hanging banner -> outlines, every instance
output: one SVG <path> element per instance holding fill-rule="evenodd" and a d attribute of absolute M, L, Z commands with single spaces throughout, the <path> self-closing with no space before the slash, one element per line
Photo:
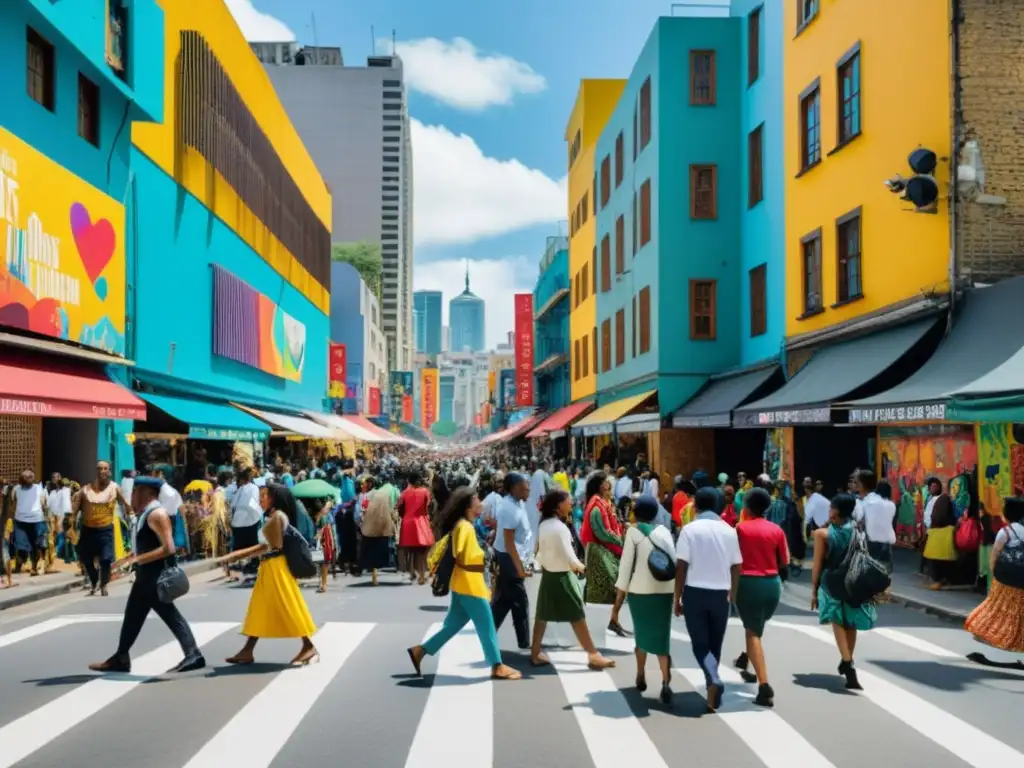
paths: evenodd
<path fill-rule="evenodd" d="M 388 412 L 393 421 L 403 420 L 403 401 L 404 397 L 413 395 L 413 371 L 392 371 L 390 375 L 390 405 Z"/>
<path fill-rule="evenodd" d="M 346 382 L 347 368 L 347 360 L 346 345 L 330 342 L 329 347 L 329 398 L 345 398 L 347 394 Z"/>
<path fill-rule="evenodd" d="M 495 369 L 490 369 L 488 376 L 488 398 L 493 399 L 495 395 L 496 386 L 496 382 L 497 374 Z"/>
<path fill-rule="evenodd" d="M 402 398 L 402 408 L 401 421 L 407 423 L 412 423 L 414 420 L 414 404 L 412 395 L 404 395 Z"/>
<path fill-rule="evenodd" d="M 421 425 L 424 429 L 429 431 L 432 425 L 437 421 L 438 389 L 438 369 L 434 368 L 422 369 L 421 378 Z"/>
<path fill-rule="evenodd" d="M 529 406 L 533 404 L 534 331 L 533 298 L 532 294 L 524 293 L 514 295 L 514 309 L 516 384 L 516 397 L 515 402 L 517 406 Z"/>
<path fill-rule="evenodd" d="M 507 410 L 511 409 L 515 403 L 515 371 L 512 369 L 502 369 L 499 374 L 500 382 L 500 389 L 498 403 L 498 407 Z"/>
<path fill-rule="evenodd" d="M 381 415 L 381 390 L 377 387 L 369 387 L 368 394 L 368 416 L 375 417 Z"/>

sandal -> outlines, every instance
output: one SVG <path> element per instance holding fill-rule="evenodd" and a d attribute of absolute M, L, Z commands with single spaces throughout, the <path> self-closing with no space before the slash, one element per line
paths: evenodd
<path fill-rule="evenodd" d="M 228 658 L 224 660 L 228 664 L 243 666 L 253 664 L 255 660 L 253 656 L 244 656 L 240 654 Z"/>
<path fill-rule="evenodd" d="M 503 664 L 501 664 L 492 671 L 491 679 L 498 680 L 518 680 L 522 678 L 521 672 Z"/>
<path fill-rule="evenodd" d="M 294 666 L 307 666 L 320 661 L 320 656 L 318 650 L 313 646 L 310 647 L 302 651 L 292 660 L 291 665 Z"/>
<path fill-rule="evenodd" d="M 531 656 L 531 663 L 534 667 L 538 667 L 549 666 L 551 663 L 549 657 L 542 652 L 535 656 Z"/>
<path fill-rule="evenodd" d="M 416 674 L 418 677 L 422 677 L 421 664 L 423 656 L 417 657 L 416 653 L 417 647 L 413 647 L 406 650 L 412 663 Z"/>
<path fill-rule="evenodd" d="M 593 671 L 602 671 L 616 667 L 616 661 L 602 657 L 592 660 L 588 660 L 588 668 Z"/>

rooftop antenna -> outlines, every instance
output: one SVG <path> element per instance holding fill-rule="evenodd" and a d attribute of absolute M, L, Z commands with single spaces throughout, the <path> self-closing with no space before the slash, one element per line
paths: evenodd
<path fill-rule="evenodd" d="M 466 261 L 465 288 L 466 293 L 470 293 L 470 288 L 469 265 L 469 260 L 467 256 Z"/>
<path fill-rule="evenodd" d="M 311 23 L 312 31 L 314 42 L 314 48 L 317 49 L 317 54 L 318 62 L 319 64 L 319 49 L 315 16 L 315 13 L 311 12 Z"/>
<path fill-rule="evenodd" d="M 371 34 L 371 55 L 376 55 L 376 46 L 377 48 L 375 34 L 373 24 L 370 28 Z"/>
<path fill-rule="evenodd" d="M 396 31 L 394 28 L 392 31 L 392 56 L 396 55 Z"/>

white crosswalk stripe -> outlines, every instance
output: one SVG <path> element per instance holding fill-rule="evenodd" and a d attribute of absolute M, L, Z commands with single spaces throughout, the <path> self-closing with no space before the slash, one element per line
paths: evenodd
<path fill-rule="evenodd" d="M 552 665 L 547 681 L 493 682 L 472 626 L 455 635 L 434 660 L 424 660 L 426 674 L 417 724 L 400 742 L 380 745 L 389 757 L 380 764 L 405 764 L 406 768 L 435 768 L 455 764 L 469 768 L 522 764 L 522 757 L 495 752 L 497 718 L 503 700 L 562 716 L 560 722 L 576 724 L 594 768 L 620 768 L 628 764 L 667 768 L 698 762 L 701 745 L 688 743 L 678 755 L 652 726 L 648 713 L 637 712 L 637 694 L 631 688 L 633 640 L 607 632 L 595 636 L 601 648 L 619 659 L 617 670 L 589 671 L 586 653 L 576 645 L 567 626 L 551 625 L 547 637 Z M 295 736 L 329 691 L 345 688 L 345 674 L 359 666 L 352 659 L 364 651 L 375 655 L 362 658 L 405 658 L 402 648 L 374 648 L 375 623 L 326 622 L 314 638 L 321 655 L 321 663 L 304 668 L 264 671 L 249 679 L 251 693 L 231 705 L 183 714 L 197 723 L 195 739 L 180 755 L 150 764 L 172 768 L 210 768 L 232 762 L 263 768 L 293 759 L 294 744 L 309 760 L 316 756 L 315 745 L 301 745 Z M 135 658 L 132 675 L 112 675 L 91 679 L 17 717 L 0 709 L 0 754 L 0 768 L 9 768 L 35 755 L 33 765 L 47 764 L 72 729 L 88 720 L 90 728 L 130 728 L 132 723 L 111 723 L 104 711 L 125 697 L 148 694 L 137 690 L 142 683 L 162 675 L 180 659 L 181 649 L 171 640 Z M 720 711 L 692 726 L 735 739 L 740 768 L 753 766 L 827 768 L 850 763 L 850 754 L 830 754 L 837 749 L 813 727 L 818 721 L 793 720 L 794 709 L 765 709 L 752 704 L 757 685 L 745 683 L 737 672 L 723 664 L 721 673 L 728 688 Z M 1024 766 L 1024 754 L 1003 741 L 897 684 L 893 675 L 874 671 L 867 662 L 858 669 L 864 691 L 843 700 L 881 710 L 893 724 L 892 738 L 924 737 L 938 754 L 977 768 Z M 114 624 L 122 617 L 98 614 L 50 618 L 0 635 L 0 669 L 8 663 L 6 654 L 20 652 L 25 642 L 52 634 L 63 638 L 81 625 Z M 704 676 L 693 659 L 681 621 L 672 623 L 675 711 L 696 706 L 692 691 L 704 696 Z M 904 654 L 913 647 L 935 663 L 949 663 L 954 653 L 899 629 L 870 634 L 875 647 L 890 643 Z M 773 619 L 772 640 L 781 635 L 786 643 L 802 642 L 806 652 L 816 652 L 814 644 L 834 648 L 831 632 L 816 625 Z M 191 625 L 201 647 L 231 640 L 223 635 L 239 625 L 232 622 L 196 622 Z M 817 696 L 817 691 L 793 688 L 773 666 L 777 699 Z M 230 685 L 215 674 L 183 678 L 171 688 Z M 641 706 L 672 715 L 657 700 L 658 679 L 654 678 Z M 152 711 L 122 708 L 120 716 L 151 718 Z M 531 684 L 553 685 L 542 698 L 531 698 Z M 151 706 L 165 688 L 147 686 Z M 453 728 L 462 716 L 471 717 L 471 728 Z M 703 747 L 713 756 L 718 746 L 710 741 Z M 829 700 L 822 698 L 822 716 L 827 717 Z M 235 685 L 246 685 L 245 675 L 233 678 Z M 732 644 L 740 637 L 730 629 Z"/>

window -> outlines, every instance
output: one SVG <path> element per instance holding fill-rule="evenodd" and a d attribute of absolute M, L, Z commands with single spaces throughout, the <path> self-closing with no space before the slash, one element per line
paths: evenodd
<path fill-rule="evenodd" d="M 400 111 L 402 107 L 401 103 L 391 102 L 384 102 L 382 106 L 384 110 L 389 111 Z"/>
<path fill-rule="evenodd" d="M 640 150 L 642 151 L 651 140 L 652 133 L 651 96 L 651 80 L 649 76 L 640 89 Z"/>
<path fill-rule="evenodd" d="M 763 200 L 763 124 L 753 130 L 748 136 L 748 207 L 752 208 Z"/>
<path fill-rule="evenodd" d="M 78 98 L 77 113 L 78 135 L 94 146 L 99 146 L 100 108 L 100 96 L 99 87 L 79 72 L 78 81 Z"/>
<path fill-rule="evenodd" d="M 838 123 L 838 141 L 839 145 L 845 144 L 860 134 L 861 127 L 860 92 L 860 49 L 859 43 L 840 60 L 837 66 Z"/>
<path fill-rule="evenodd" d="M 635 103 L 634 108 L 632 128 L 632 157 L 634 162 L 636 161 L 638 154 L 638 134 L 639 130 L 638 113 L 638 105 Z"/>
<path fill-rule="evenodd" d="M 622 184 L 624 173 L 624 135 L 621 131 L 616 138 L 615 147 L 615 187 L 617 188 Z"/>
<path fill-rule="evenodd" d="M 640 193 L 640 246 L 641 248 L 651 240 L 651 183 L 649 179 L 641 184 Z"/>
<path fill-rule="evenodd" d="M 581 274 L 577 273 L 575 277 L 573 286 L 572 287 L 573 293 L 572 304 L 574 308 L 579 306 L 581 298 L 581 291 L 580 287 L 581 283 Z"/>
<path fill-rule="evenodd" d="M 716 76 L 715 51 L 690 51 L 690 105 L 713 106 L 716 102 Z"/>
<path fill-rule="evenodd" d="M 748 15 L 747 28 L 747 33 L 748 87 L 754 84 L 759 77 L 760 51 L 760 32 L 762 7 L 758 7 Z"/>
<path fill-rule="evenodd" d="M 578 338 L 574 343 L 574 380 L 579 380 L 581 373 L 581 344 Z"/>
<path fill-rule="evenodd" d="M 598 292 L 598 276 L 599 272 L 598 268 L 597 247 L 594 245 L 592 257 L 592 272 L 593 276 L 592 285 L 592 293 L 596 296 Z"/>
<path fill-rule="evenodd" d="M 615 322 L 615 364 L 617 368 L 625 363 L 625 314 L 623 309 L 616 311 Z"/>
<path fill-rule="evenodd" d="M 592 333 L 593 363 L 593 370 L 596 375 L 598 373 L 599 363 L 598 347 L 599 343 L 597 326 L 594 326 Z"/>
<path fill-rule="evenodd" d="M 612 366 L 611 353 L 612 349 L 611 330 L 611 319 L 606 319 L 602 322 L 601 331 L 601 349 L 602 353 L 601 362 L 601 372 L 608 372 Z"/>
<path fill-rule="evenodd" d="M 631 356 L 635 359 L 637 352 L 637 299 L 635 295 L 632 299 L 631 326 Z"/>
<path fill-rule="evenodd" d="M 854 300 L 862 295 L 861 220 L 861 209 L 859 208 L 837 219 L 837 276 L 838 280 L 837 291 L 837 301 L 842 302 Z"/>
<path fill-rule="evenodd" d="M 27 31 L 27 53 L 26 66 L 28 95 L 35 101 L 50 111 L 54 111 L 55 105 L 54 95 L 55 91 L 55 51 L 52 45 L 29 27 Z"/>
<path fill-rule="evenodd" d="M 638 311 L 639 315 L 639 337 L 640 355 L 649 351 L 651 347 L 651 329 L 650 306 L 650 287 L 645 287 L 639 293 Z"/>
<path fill-rule="evenodd" d="M 800 97 L 800 146 L 801 170 L 805 171 L 820 161 L 821 157 L 820 114 L 820 83 L 817 79 Z"/>
<path fill-rule="evenodd" d="M 694 340 L 714 340 L 716 336 L 716 280 L 690 280 L 690 338 Z"/>
<path fill-rule="evenodd" d="M 716 188 L 717 166 L 713 165 L 690 165 L 690 187 L 691 207 L 690 214 L 692 219 L 710 220 L 717 218 Z"/>
<path fill-rule="evenodd" d="M 586 262 L 582 268 L 582 276 L 581 280 L 582 296 L 580 300 L 581 301 L 588 299 L 589 275 L 589 266 Z"/>
<path fill-rule="evenodd" d="M 767 297 L 766 286 L 766 263 L 749 270 L 750 308 L 750 336 L 755 337 L 766 333 L 767 327 L 766 304 Z"/>
<path fill-rule="evenodd" d="M 803 286 L 804 294 L 804 315 L 816 313 L 823 310 L 821 256 L 821 228 L 801 238 Z"/>
<path fill-rule="evenodd" d="M 592 212 L 595 216 L 598 211 L 598 175 L 595 171 L 594 177 L 593 190 L 593 207 Z"/>
<path fill-rule="evenodd" d="M 610 238 L 606 234 L 601 241 L 601 293 L 610 291 L 611 287 L 611 269 L 610 246 Z"/>
<path fill-rule="evenodd" d="M 624 216 L 620 216 L 616 219 L 615 246 L 615 270 L 617 275 L 622 274 L 625 270 L 624 262 L 625 244 Z"/>
<path fill-rule="evenodd" d="M 387 88 L 392 87 L 401 87 L 401 80 L 383 80 L 383 87 Z"/>
<path fill-rule="evenodd" d="M 589 199 L 589 190 L 583 194 L 581 210 L 582 218 L 581 225 L 586 223 L 588 219 Z"/>
<path fill-rule="evenodd" d="M 587 377 L 589 374 L 589 355 L 590 343 L 586 333 L 583 337 L 581 344 L 582 356 L 582 376 Z"/>
<path fill-rule="evenodd" d="M 638 247 L 638 233 L 639 229 L 638 210 L 638 199 L 636 191 L 634 191 L 632 201 L 632 218 L 631 227 L 632 255 L 635 257 Z"/>
<path fill-rule="evenodd" d="M 606 155 L 602 161 L 600 172 L 601 182 L 601 208 L 606 207 L 610 199 L 611 185 L 611 161 L 610 156 Z"/>
<path fill-rule="evenodd" d="M 797 31 L 798 33 L 812 21 L 816 16 L 818 12 L 818 0 L 797 0 Z"/>

